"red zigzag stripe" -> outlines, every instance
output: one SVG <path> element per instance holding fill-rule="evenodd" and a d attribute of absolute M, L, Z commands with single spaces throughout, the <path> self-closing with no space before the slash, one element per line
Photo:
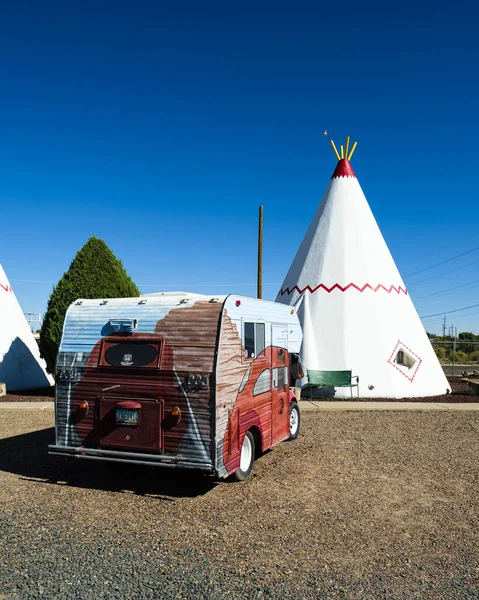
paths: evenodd
<path fill-rule="evenodd" d="M 361 287 L 353 283 L 350 283 L 344 287 L 337 283 L 329 288 L 322 283 L 313 289 L 309 285 L 301 289 L 297 285 L 292 288 L 286 288 L 285 290 L 281 289 L 281 295 L 290 294 L 296 290 L 300 294 L 301 294 L 308 289 L 311 294 L 320 289 L 324 289 L 327 293 L 331 293 L 333 290 L 337 289 L 343 292 L 352 287 L 362 293 L 365 289 L 370 289 L 376 293 L 380 288 L 388 293 L 394 291 L 400 294 L 401 292 L 408 296 L 407 289 L 401 287 L 392 285 L 388 288 L 381 284 L 379 284 L 375 287 L 368 283 Z"/>

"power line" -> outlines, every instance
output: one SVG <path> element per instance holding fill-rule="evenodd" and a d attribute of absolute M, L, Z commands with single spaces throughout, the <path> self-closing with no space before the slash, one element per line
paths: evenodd
<path fill-rule="evenodd" d="M 474 313 L 468 313 L 465 315 L 459 315 L 458 317 L 454 317 L 454 322 L 458 321 L 461 319 L 467 319 L 467 317 L 472 317 L 475 315 L 479 315 L 479 312 L 477 311 L 472 312 Z M 434 323 L 442 323 L 442 319 L 440 319 L 436 321 L 429 321 L 428 325 L 432 325 Z"/>
<path fill-rule="evenodd" d="M 474 312 L 454 317 L 454 321 L 456 321 L 471 316 L 478 315 L 479 311 L 474 311 Z M 443 319 L 437 319 L 439 320 L 429 321 L 427 325 L 429 326 L 432 325 L 436 323 L 443 323 Z M 442 314 L 444 313 L 439 313 Z"/>
<path fill-rule="evenodd" d="M 479 246 L 460 254 L 452 257 L 443 261 L 441 261 L 430 266 L 409 274 L 404 277 L 411 277 L 415 275 L 431 269 L 461 257 L 471 253 L 475 251 L 479 250 Z"/>
<path fill-rule="evenodd" d="M 447 274 L 461 270 L 465 268 L 473 265 L 479 263 L 479 260 L 477 260 L 457 268 L 451 269 L 449 270 L 433 276 L 411 283 L 408 287 L 420 284 L 421 283 L 440 277 Z"/>
<path fill-rule="evenodd" d="M 449 311 L 442 312 L 424 316 L 419 317 L 422 319 L 430 318 L 431 317 L 440 316 L 446 314 L 448 314 L 458 312 L 472 308 L 474 308 L 479 307 L 479 304 L 475 304 L 467 307 L 462 308 Z"/>
<path fill-rule="evenodd" d="M 479 233 L 477 233 L 466 237 L 460 240 L 447 245 L 441 247 L 441 251 L 446 249 L 457 245 L 463 242 L 479 235 Z M 438 251 L 436 250 L 429 252 L 424 255 L 422 255 L 422 258 L 425 258 L 434 254 Z M 417 258 L 414 258 L 404 264 L 408 265 L 417 260 Z"/>
<path fill-rule="evenodd" d="M 465 291 L 462 287 L 468 289 L 476 286 L 479 282 L 477 279 L 476 281 L 463 284 L 459 286 L 455 286 L 424 296 L 414 299 L 417 301 L 438 296 L 447 295 L 456 291 L 460 290 Z"/>
<path fill-rule="evenodd" d="M 478 311 L 476 311 L 472 313 L 468 313 L 465 315 L 461 315 L 457 317 L 454 318 L 455 320 L 456 321 L 463 318 L 475 315 L 479 313 Z"/>

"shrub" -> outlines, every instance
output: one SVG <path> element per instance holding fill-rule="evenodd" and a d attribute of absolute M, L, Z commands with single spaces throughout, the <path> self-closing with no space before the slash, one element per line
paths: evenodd
<path fill-rule="evenodd" d="M 438 346 L 434 345 L 433 347 L 437 357 L 439 361 L 443 361 L 446 360 L 447 356 L 447 351 L 445 348 Z"/>
<path fill-rule="evenodd" d="M 54 373 L 56 358 L 60 341 L 65 314 L 70 304 L 79 298 L 91 299 L 96 298 L 134 297 L 140 296 L 140 291 L 125 271 L 121 262 L 114 255 L 103 240 L 96 238 L 92 236 L 78 252 L 68 269 L 54 288 L 50 296 L 40 335 L 39 343 L 41 354 L 47 364 L 47 368 L 50 373 Z"/>
<path fill-rule="evenodd" d="M 479 350 L 474 350 L 476 351 L 471 352 L 469 356 L 469 361 L 472 363 L 479 363 Z"/>
<path fill-rule="evenodd" d="M 466 353 L 459 350 L 457 350 L 455 354 L 455 362 L 458 363 L 462 363 L 467 362 L 468 356 Z M 452 351 L 451 354 L 452 356 Z"/>

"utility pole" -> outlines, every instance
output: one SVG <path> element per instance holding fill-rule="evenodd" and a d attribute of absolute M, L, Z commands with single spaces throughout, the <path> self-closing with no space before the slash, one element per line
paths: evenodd
<path fill-rule="evenodd" d="M 456 351 L 456 337 L 454 337 L 453 339 L 453 343 L 452 362 L 452 370 L 451 372 L 453 376 L 454 374 L 455 361 Z"/>
<path fill-rule="evenodd" d="M 442 322 L 442 337 L 444 338 L 446 334 L 446 315 L 444 315 Z"/>
<path fill-rule="evenodd" d="M 259 209 L 258 238 L 258 259 L 257 282 L 257 298 L 262 299 L 262 252 L 263 230 L 263 206 L 260 206 Z"/>
<path fill-rule="evenodd" d="M 454 375 L 455 361 L 456 353 L 457 331 L 457 327 L 453 325 L 449 325 L 449 336 L 453 338 L 452 359 L 452 375 Z"/>

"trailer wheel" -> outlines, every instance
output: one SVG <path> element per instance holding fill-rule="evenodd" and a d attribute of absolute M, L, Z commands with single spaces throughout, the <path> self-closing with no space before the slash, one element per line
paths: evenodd
<path fill-rule="evenodd" d="M 232 479 L 236 481 L 244 481 L 249 477 L 252 471 L 255 457 L 255 444 L 253 434 L 248 430 L 243 440 L 240 458 L 240 466 L 232 475 Z"/>
<path fill-rule="evenodd" d="M 294 440 L 298 437 L 300 429 L 300 414 L 299 407 L 296 401 L 292 400 L 290 404 L 290 435 L 288 439 L 290 441 Z"/>

